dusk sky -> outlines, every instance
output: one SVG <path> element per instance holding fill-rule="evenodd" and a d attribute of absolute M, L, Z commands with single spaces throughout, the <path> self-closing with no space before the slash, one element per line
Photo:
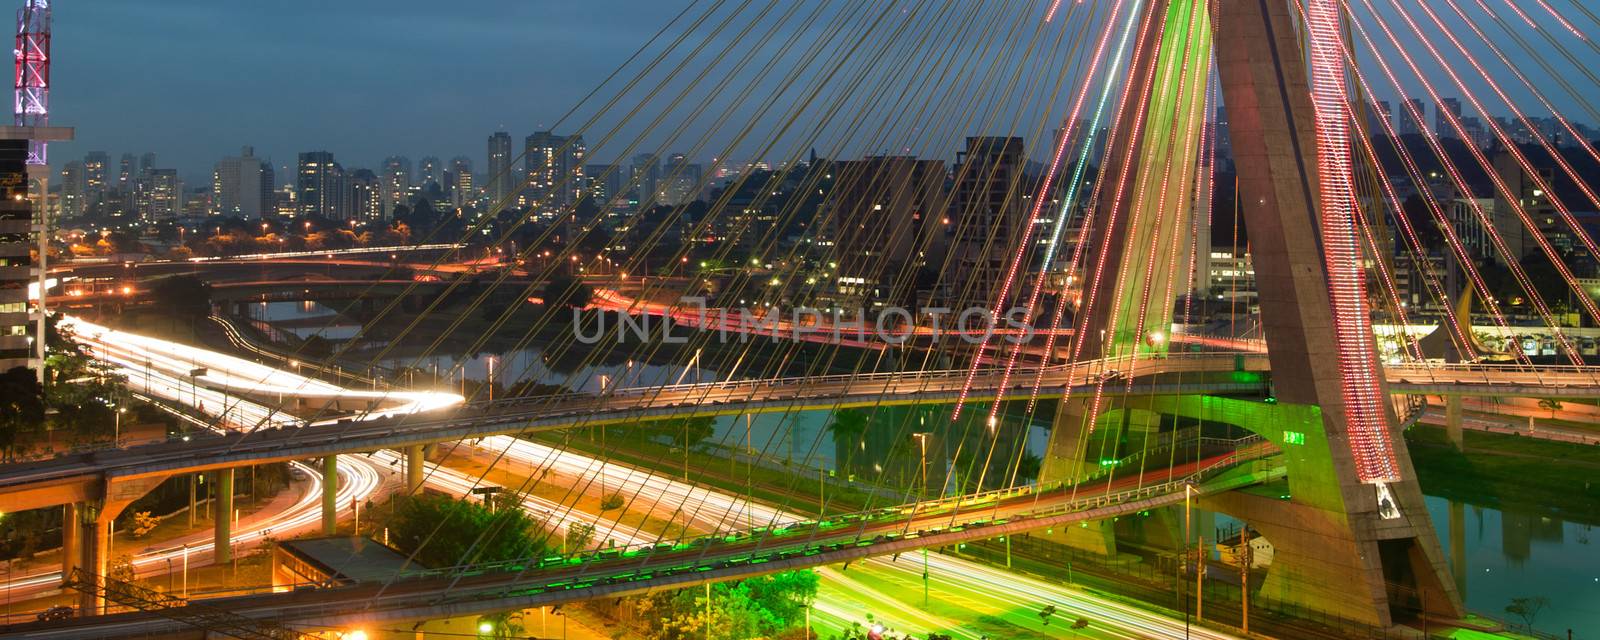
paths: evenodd
<path fill-rule="evenodd" d="M 560 115 L 675 13 L 683 3 L 657 0 L 552 0 L 446 2 L 410 0 L 347 0 L 299 3 L 199 0 L 73 0 L 54 4 L 52 122 L 77 127 L 78 143 L 55 145 L 55 165 L 94 149 L 119 153 L 156 151 L 161 166 L 179 168 L 187 178 L 206 174 L 215 161 L 249 143 L 280 166 L 293 162 L 297 152 L 325 147 L 350 166 L 374 166 L 386 155 L 470 156 L 482 171 L 485 137 L 498 127 L 506 127 L 517 139 Z"/>
<path fill-rule="evenodd" d="M 460 2 L 377 0 L 295 3 L 224 0 L 69 0 L 54 7 L 53 123 L 77 127 L 78 142 L 54 145 L 53 164 L 58 166 L 91 150 L 107 150 L 114 165 L 121 153 L 157 152 L 159 167 L 176 167 L 193 185 L 204 184 L 215 161 L 249 144 L 281 169 L 293 164 L 297 152 L 326 148 L 348 167 L 376 167 L 384 156 L 405 155 L 415 163 L 422 157 L 466 155 L 483 172 L 486 135 L 500 128 L 516 139 L 550 125 L 684 7 L 690 0 L 487 0 Z M 1012 108 L 1009 124 L 963 125 L 945 135 L 930 135 L 920 122 L 903 125 L 937 146 L 920 150 L 944 158 L 961 135 L 1012 129 L 1036 145 L 1040 124 L 1061 118 Z M 1569 100 L 1551 83 L 1545 84 L 1558 108 L 1579 122 L 1598 123 L 1592 106 Z M 1047 48 L 1048 54 L 1008 59 L 1056 75 L 1070 60 Z M 1600 55 L 1565 33 L 1555 33 L 1580 62 L 1600 68 Z M 668 121 L 661 129 L 675 128 L 685 137 L 716 138 L 725 128 Z M 888 71 L 876 84 L 884 94 L 918 81 Z M 977 51 L 995 36 L 982 31 L 963 44 Z M 1443 96 L 1460 95 L 1441 74 L 1435 74 Z M 625 151 L 596 150 L 595 159 L 611 162 Z M 778 126 L 775 119 L 751 130 L 751 140 Z M 1374 67 L 1367 76 L 1387 92 L 1387 83 Z M 756 64 L 747 73 L 766 73 L 783 65 Z M 1519 63 L 1524 60 L 1508 40 L 1501 43 Z M 799 45 L 778 55 L 796 57 L 806 49 Z M 1058 98 L 1046 109 L 1063 110 L 1067 101 Z M 739 42 L 740 47 L 759 49 L 762 44 Z M 889 151 L 873 147 L 849 153 Z M 800 43 L 816 46 L 809 33 Z"/>

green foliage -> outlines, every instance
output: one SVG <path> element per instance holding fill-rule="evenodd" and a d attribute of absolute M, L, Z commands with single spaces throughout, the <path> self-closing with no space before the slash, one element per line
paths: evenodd
<path fill-rule="evenodd" d="M 714 419 L 708 416 L 699 416 L 641 423 L 650 433 L 666 435 L 670 437 L 674 447 L 681 448 L 695 446 L 714 434 Z"/>
<path fill-rule="evenodd" d="M 441 495 L 421 495 L 397 500 L 395 514 L 390 523 L 391 542 L 401 550 L 412 554 L 416 561 L 428 567 L 444 567 L 465 564 L 503 561 L 542 556 L 545 549 L 545 536 L 539 524 L 518 509 L 495 511 L 486 506 Z"/>
<path fill-rule="evenodd" d="M 737 640 L 778 635 L 803 623 L 806 610 L 815 599 L 819 578 L 813 570 L 790 571 L 733 582 L 715 584 L 710 587 L 709 617 L 705 587 L 694 587 L 649 595 L 641 605 L 641 614 L 649 621 L 646 636 L 655 640 L 689 640 L 709 637 L 715 640 Z"/>
<path fill-rule="evenodd" d="M 833 420 L 828 427 L 832 439 L 841 455 L 841 469 L 847 470 L 851 469 L 850 462 L 854 454 L 859 448 L 867 428 L 869 415 L 866 411 L 859 409 L 842 409 L 834 413 Z"/>
<path fill-rule="evenodd" d="M 43 392 L 33 371 L 24 367 L 16 367 L 0 375 L 0 457 L 8 461 L 12 459 L 24 436 L 41 431 L 44 425 L 45 407 Z"/>
<path fill-rule="evenodd" d="M 569 556 L 577 554 L 586 549 L 593 540 L 595 535 L 595 526 L 588 523 L 575 523 L 568 526 L 564 539 L 564 551 Z"/>
<path fill-rule="evenodd" d="M 1563 407 L 1562 401 L 1551 398 L 1547 398 L 1538 400 L 1538 406 L 1543 409 L 1550 410 L 1552 419 L 1556 417 L 1556 412 L 1560 411 Z"/>
<path fill-rule="evenodd" d="M 574 308 L 581 309 L 587 307 L 592 301 L 595 293 L 592 287 L 575 278 L 568 276 L 555 276 L 547 283 L 542 297 L 547 308 Z"/>
<path fill-rule="evenodd" d="M 603 497 L 600 503 L 600 507 L 602 511 L 608 511 L 622 508 L 625 503 L 624 498 L 618 493 L 612 493 Z"/>

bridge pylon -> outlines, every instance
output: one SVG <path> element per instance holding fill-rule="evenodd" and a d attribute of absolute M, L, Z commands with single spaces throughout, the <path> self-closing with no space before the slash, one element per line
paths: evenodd
<path fill-rule="evenodd" d="M 1250 232 L 1263 327 L 1273 373 L 1274 405 L 1230 406 L 1229 411 L 1256 412 L 1225 421 L 1251 429 L 1285 449 L 1291 490 L 1288 497 L 1238 491 L 1208 500 L 1206 507 L 1236 516 L 1266 535 L 1278 550 L 1260 597 L 1287 610 L 1304 609 L 1375 627 L 1390 628 L 1398 615 L 1459 616 L 1463 612 L 1384 388 L 1368 318 L 1358 248 L 1351 243 L 1348 102 L 1338 2 L 1307 0 L 1305 17 L 1287 0 L 1157 0 L 1145 6 L 1127 75 L 1128 92 L 1107 150 L 1085 277 L 1087 284 L 1077 327 L 1081 359 L 1163 357 L 1174 299 L 1190 286 L 1161 256 L 1183 242 L 1194 203 L 1195 170 L 1213 53 L 1229 120 L 1243 218 Z M 1104 397 L 1063 399 L 1040 482 L 1080 479 L 1117 431 L 1153 429 L 1163 414 L 1199 411 L 1207 399 L 1196 396 L 1170 402 L 1118 398 L 1109 385 Z"/>

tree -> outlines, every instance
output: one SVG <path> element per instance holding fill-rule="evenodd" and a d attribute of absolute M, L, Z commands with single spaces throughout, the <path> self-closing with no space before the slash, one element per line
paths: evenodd
<path fill-rule="evenodd" d="M 440 567 L 541 557 L 545 550 L 545 537 L 540 526 L 519 508 L 494 512 L 488 506 L 440 495 L 420 495 L 399 500 L 390 523 L 391 541 L 401 550 L 411 554 L 415 561 L 430 567 Z"/>
<path fill-rule="evenodd" d="M 862 439 L 866 431 L 868 419 L 868 413 L 859 409 L 844 409 L 835 412 L 833 421 L 828 428 L 841 458 L 839 468 L 848 474 L 851 468 L 850 462 L 855 451 L 861 447 Z"/>
<path fill-rule="evenodd" d="M 748 638 L 777 636 L 803 623 L 805 611 L 815 599 L 818 577 L 814 571 L 798 570 L 714 585 L 709 588 L 696 587 L 652 594 L 641 603 L 641 614 L 651 622 L 646 636 L 658 640 L 688 640 L 710 637 L 716 640 L 740 640 Z M 710 591 L 710 601 L 705 600 Z"/>
<path fill-rule="evenodd" d="M 1548 598 L 1541 596 L 1513 598 L 1510 604 L 1505 607 L 1505 612 L 1521 619 L 1528 630 L 1532 631 L 1537 616 L 1549 603 Z"/>
<path fill-rule="evenodd" d="M 567 555 L 574 555 L 586 549 L 594 539 L 595 531 L 594 525 L 589 523 L 573 523 L 567 527 L 564 542 L 564 550 Z"/>
<path fill-rule="evenodd" d="M 45 415 L 45 405 L 42 387 L 38 383 L 34 372 L 24 367 L 15 367 L 0 375 L 0 457 L 7 461 L 13 460 L 23 435 L 37 432 L 43 428 Z"/>
<path fill-rule="evenodd" d="M 579 280 L 569 276 L 555 276 L 547 283 L 542 296 L 546 306 L 552 308 L 558 307 L 580 309 L 586 308 L 594 299 L 594 292 L 593 288 Z"/>
<path fill-rule="evenodd" d="M 619 493 L 612 493 L 602 498 L 600 505 L 601 511 L 607 511 L 622 508 L 626 502 Z"/>
<path fill-rule="evenodd" d="M 1052 605 L 1045 605 L 1038 613 L 1043 625 L 1049 626 L 1052 617 L 1057 611 L 1056 607 Z"/>
<path fill-rule="evenodd" d="M 1539 399 L 1538 405 L 1540 408 L 1550 410 L 1552 419 L 1556 418 L 1556 413 L 1563 408 L 1562 402 L 1556 399 L 1551 398 Z"/>

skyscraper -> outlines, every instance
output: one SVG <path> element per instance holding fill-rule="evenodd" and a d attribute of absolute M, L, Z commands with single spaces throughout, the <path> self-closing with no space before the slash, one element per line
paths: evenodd
<path fill-rule="evenodd" d="M 1449 119 L 1453 116 L 1458 122 L 1461 118 L 1462 110 L 1460 98 L 1444 98 L 1436 104 L 1435 127 L 1434 131 L 1441 137 L 1460 138 Z"/>
<path fill-rule="evenodd" d="M 84 166 L 82 161 L 70 161 L 64 167 L 62 171 L 60 194 L 60 202 L 62 217 L 70 219 L 84 215 L 85 211 L 83 194 L 84 186 Z"/>
<path fill-rule="evenodd" d="M 510 169 L 512 140 L 508 132 L 493 133 L 488 139 L 486 187 L 486 194 L 490 200 L 491 214 L 497 213 L 505 206 L 520 180 Z"/>
<path fill-rule="evenodd" d="M 586 150 L 581 136 L 561 136 L 549 131 L 535 132 L 526 138 L 524 158 L 529 198 L 539 215 L 547 218 L 555 216 L 558 211 L 575 203 L 585 186 L 583 182 L 583 163 Z"/>
<path fill-rule="evenodd" d="M 244 146 L 238 156 L 225 157 L 216 165 L 213 176 L 213 207 L 212 214 L 250 219 L 261 219 L 271 213 L 274 205 L 274 180 L 273 171 L 270 164 L 253 156 L 253 147 Z"/>
<path fill-rule="evenodd" d="M 144 221 L 168 221 L 176 218 L 183 212 L 183 185 L 175 169 L 151 169 L 144 171 L 138 198 L 139 216 Z"/>
<path fill-rule="evenodd" d="M 958 155 L 950 217 L 954 233 L 948 281 L 951 306 L 968 305 L 991 305 L 998 294 L 1012 249 L 1019 244 L 1026 214 L 1021 184 L 1025 159 L 1023 139 L 1014 137 L 968 137 L 966 149 Z"/>
<path fill-rule="evenodd" d="M 403 156 L 392 156 L 385 159 L 383 166 L 378 175 L 382 192 L 383 210 L 383 218 L 392 218 L 395 206 L 409 205 L 412 185 L 411 168 L 410 160 Z"/>
<path fill-rule="evenodd" d="M 350 210 L 354 219 L 364 221 L 382 220 L 384 216 L 384 200 L 379 178 L 373 171 L 366 169 L 356 169 L 349 172 L 347 179 L 350 195 Z"/>
<path fill-rule="evenodd" d="M 106 215 L 105 206 L 106 194 L 108 187 L 106 180 L 106 172 L 108 161 L 108 153 L 101 151 L 93 151 L 86 154 L 84 162 L 84 197 L 86 214 L 92 216 Z"/>
<path fill-rule="evenodd" d="M 464 156 L 455 156 L 450 162 L 450 168 L 448 175 L 450 183 L 447 187 L 450 193 L 453 206 L 459 208 L 476 199 L 475 184 L 472 169 L 471 160 Z"/>
<path fill-rule="evenodd" d="M 656 200 L 655 196 L 660 178 L 660 163 L 658 157 L 652 154 L 646 153 L 636 155 L 633 159 L 630 169 L 630 181 L 637 193 L 640 205 L 645 207 L 648 202 L 652 207 Z"/>
<path fill-rule="evenodd" d="M 342 220 L 348 217 L 347 212 L 342 209 L 342 193 L 345 189 L 343 170 L 329 151 L 314 151 L 299 154 L 295 199 L 299 216 L 321 216 L 331 220 Z"/>
<path fill-rule="evenodd" d="M 417 186 L 427 189 L 430 184 L 436 184 L 442 190 L 448 189 L 444 175 L 445 167 L 437 156 L 424 156 L 419 163 L 418 168 Z"/>
<path fill-rule="evenodd" d="M 117 188 L 121 189 L 125 191 L 134 187 L 139 176 L 135 156 L 131 153 L 123 153 L 119 162 L 119 170 L 117 184 Z"/>
<path fill-rule="evenodd" d="M 1404 101 L 1405 109 L 1398 115 L 1397 132 L 1401 135 L 1420 135 L 1427 130 L 1426 111 L 1425 103 L 1421 99 L 1411 98 Z"/>
<path fill-rule="evenodd" d="M 697 200 L 702 186 L 702 169 L 700 164 L 689 163 L 685 155 L 680 153 L 670 155 L 659 182 L 657 197 L 659 204 L 670 206 L 680 206 Z"/>

